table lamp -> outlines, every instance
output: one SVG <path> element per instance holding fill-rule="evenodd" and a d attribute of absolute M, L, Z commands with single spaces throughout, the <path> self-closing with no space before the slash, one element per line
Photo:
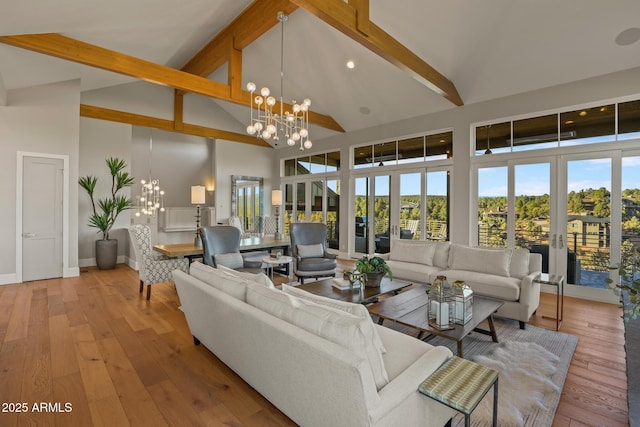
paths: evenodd
<path fill-rule="evenodd" d="M 191 203 L 197 205 L 196 222 L 196 230 L 195 234 L 194 245 L 200 247 L 201 245 L 201 239 L 199 234 L 200 220 L 201 217 L 200 212 L 200 205 L 205 203 L 205 186 L 198 185 L 191 187 Z"/>
<path fill-rule="evenodd" d="M 281 235 L 279 232 L 279 212 L 280 206 L 282 202 L 282 190 L 272 190 L 271 196 L 272 204 L 275 209 L 274 209 L 276 221 L 276 228 L 274 236 L 275 240 L 281 240 Z"/>

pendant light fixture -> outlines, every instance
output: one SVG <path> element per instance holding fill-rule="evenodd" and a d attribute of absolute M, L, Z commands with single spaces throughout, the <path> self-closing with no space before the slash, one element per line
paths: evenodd
<path fill-rule="evenodd" d="M 293 100 L 292 112 L 284 111 L 283 98 L 284 64 L 284 23 L 288 20 L 288 15 L 281 11 L 277 13 L 277 18 L 281 23 L 281 65 L 280 112 L 272 111 L 277 99 L 271 94 L 269 87 L 262 87 L 258 95 L 253 96 L 257 89 L 256 83 L 251 82 L 247 83 L 247 89 L 251 94 L 252 105 L 250 109 L 251 113 L 250 122 L 246 129 L 248 134 L 264 140 L 273 140 L 276 146 L 282 135 L 290 147 L 300 142 L 300 150 L 312 148 L 312 142 L 309 138 L 309 109 L 311 102 L 307 97 L 300 105 Z"/>
<path fill-rule="evenodd" d="M 492 154 L 492 151 L 490 147 L 490 129 L 492 125 L 486 125 L 485 127 L 487 130 L 487 148 L 484 153 L 486 155 Z"/>

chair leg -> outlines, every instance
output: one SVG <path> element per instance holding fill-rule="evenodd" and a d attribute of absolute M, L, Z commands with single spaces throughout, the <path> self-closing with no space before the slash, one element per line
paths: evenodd
<path fill-rule="evenodd" d="M 151 286 L 149 283 L 147 286 L 147 295 L 146 299 L 149 300 L 150 300 L 151 290 Z"/>
<path fill-rule="evenodd" d="M 139 292 L 141 293 L 143 292 L 143 288 L 144 284 L 142 280 L 140 280 L 140 288 Z"/>

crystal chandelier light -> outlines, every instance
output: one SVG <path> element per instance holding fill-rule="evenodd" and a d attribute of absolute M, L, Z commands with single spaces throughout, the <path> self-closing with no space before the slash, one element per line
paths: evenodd
<path fill-rule="evenodd" d="M 145 215 L 155 217 L 158 211 L 163 212 L 165 211 L 163 204 L 163 197 L 165 193 L 160 187 L 159 179 L 155 179 L 151 178 L 152 150 L 153 139 L 151 129 L 149 144 L 149 180 L 140 180 L 141 188 L 140 195 L 137 201 L 137 210 L 134 216 L 139 217 Z"/>
<path fill-rule="evenodd" d="M 260 94 L 254 96 L 257 86 L 252 82 L 247 83 L 247 89 L 251 94 L 251 120 L 246 132 L 264 140 L 274 139 L 276 145 L 282 135 L 285 139 L 288 145 L 292 146 L 299 142 L 301 150 L 312 148 L 312 142 L 309 138 L 309 122 L 308 117 L 311 101 L 307 98 L 300 104 L 292 100 L 293 112 L 284 111 L 283 101 L 284 55 L 284 24 L 289 17 L 282 12 L 278 12 L 277 18 L 281 23 L 281 77 L 280 112 L 274 112 L 273 108 L 276 103 L 276 98 L 271 95 L 268 87 L 260 88 Z"/>

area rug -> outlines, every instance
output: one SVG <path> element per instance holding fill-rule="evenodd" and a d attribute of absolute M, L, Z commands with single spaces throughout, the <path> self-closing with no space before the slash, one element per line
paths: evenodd
<path fill-rule="evenodd" d="M 494 322 L 500 344 L 493 343 L 489 336 L 473 333 L 466 337 L 463 343 L 464 357 L 495 369 L 499 370 L 499 426 L 550 427 L 552 424 L 569 366 L 578 341 L 577 337 L 571 335 L 529 325 L 523 330 L 519 329 L 518 322 L 496 318 Z M 491 426 L 493 392 L 489 392 L 471 416 L 471 425 L 478 427 Z M 456 342 L 437 337 L 427 341 L 433 345 L 444 345 L 456 352 Z M 457 414 L 452 423 L 454 427 L 464 426 L 464 417 Z"/>

